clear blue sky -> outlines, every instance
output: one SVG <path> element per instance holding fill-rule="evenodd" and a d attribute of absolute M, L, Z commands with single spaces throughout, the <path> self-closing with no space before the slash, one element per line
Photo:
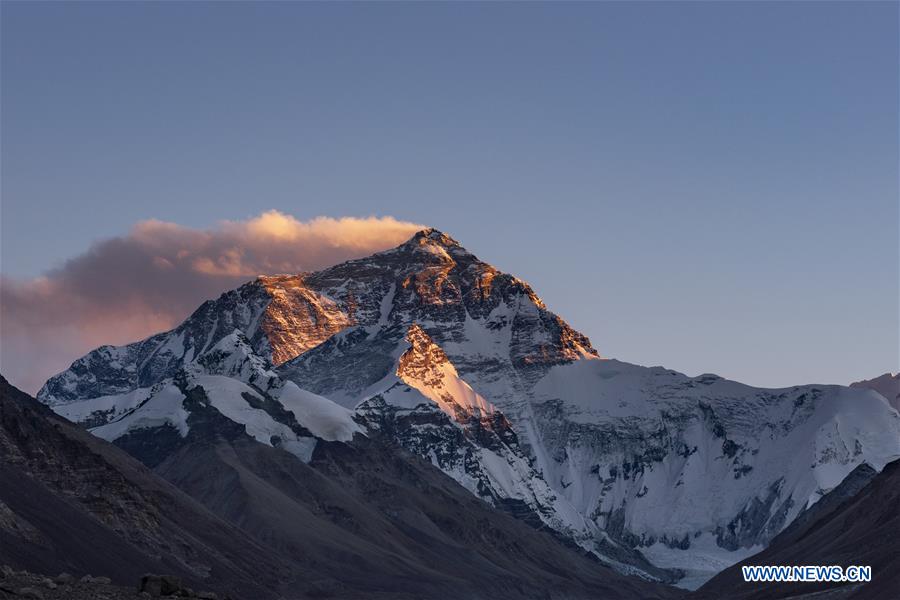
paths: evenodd
<path fill-rule="evenodd" d="M 898 368 L 898 8 L 897 2 L 472 4 L 168 3 L 2 3 L 2 272 L 30 278 L 85 250 L 93 240 L 125 233 L 136 221 L 152 217 L 198 227 L 278 209 L 302 219 L 323 215 L 391 215 L 446 230 L 480 257 L 531 282 L 550 307 L 590 336 L 602 354 L 644 364 L 660 364 L 693 374 L 709 371 L 761 385 L 850 381 Z"/>

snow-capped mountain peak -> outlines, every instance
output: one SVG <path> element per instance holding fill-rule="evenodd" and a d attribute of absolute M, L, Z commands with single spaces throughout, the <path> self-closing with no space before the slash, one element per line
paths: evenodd
<path fill-rule="evenodd" d="M 429 252 L 434 252 L 434 249 L 439 248 L 447 253 L 462 254 L 470 254 L 455 239 L 445 233 L 434 228 L 426 228 L 415 233 L 411 239 L 404 243 L 401 247 L 406 247 L 416 249 L 424 249 Z"/>
<path fill-rule="evenodd" d="M 215 410 L 259 440 L 308 459 L 317 439 L 352 443 L 359 434 L 390 440 L 429 461 L 478 496 L 537 525 L 549 527 L 620 570 L 662 579 L 672 578 L 671 568 L 689 572 L 692 585 L 762 546 L 863 461 L 878 469 L 900 454 L 900 415 L 872 390 L 832 386 L 803 386 L 774 390 L 754 388 L 713 376 L 688 377 L 672 371 L 601 359 L 587 338 L 549 310 L 528 284 L 485 263 L 441 231 L 427 228 L 393 249 L 311 273 L 259 278 L 204 304 L 177 328 L 125 347 L 99 347 L 47 382 L 38 398 L 112 440 L 157 427 L 189 436 L 205 410 Z"/>

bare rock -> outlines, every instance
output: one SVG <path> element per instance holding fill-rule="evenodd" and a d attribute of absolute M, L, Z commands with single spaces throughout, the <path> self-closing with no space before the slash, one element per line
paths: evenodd
<path fill-rule="evenodd" d="M 181 578 L 173 575 L 161 575 L 162 589 L 162 595 L 177 595 L 182 588 L 182 582 Z"/>
<path fill-rule="evenodd" d="M 140 592 L 148 594 L 151 597 L 158 597 L 162 595 L 162 580 L 161 576 L 153 574 L 145 574 L 141 579 L 139 589 Z"/>
<path fill-rule="evenodd" d="M 181 578 L 173 575 L 165 575 L 145 574 L 141 579 L 139 591 L 148 593 L 152 597 L 167 596 L 179 594 L 184 591 Z"/>
<path fill-rule="evenodd" d="M 17 590 L 16 595 L 17 595 L 23 598 L 34 600 L 44 600 L 44 595 L 42 591 L 36 588 L 32 587 L 22 587 Z"/>

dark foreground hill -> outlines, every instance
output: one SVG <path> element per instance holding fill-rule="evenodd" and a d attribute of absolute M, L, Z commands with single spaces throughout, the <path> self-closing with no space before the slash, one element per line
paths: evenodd
<path fill-rule="evenodd" d="M 691 598 L 706 599 L 725 598 L 752 600 L 795 598 L 822 600 L 852 599 L 897 600 L 900 596 L 900 460 L 890 463 L 864 487 L 850 498 L 843 498 L 840 488 L 821 499 L 822 506 L 774 538 L 770 546 L 763 551 L 723 571 L 698 590 Z M 872 567 L 872 581 L 867 583 L 744 583 L 741 571 L 741 565 L 863 565 Z M 849 477 L 846 488 L 854 484 L 853 475 L 868 476 L 860 469 Z"/>
<path fill-rule="evenodd" d="M 272 597 L 287 566 L 284 561 L 233 526 L 227 524 L 122 451 L 71 424 L 0 378 L 0 563 L 49 574 L 63 572 L 103 575 L 131 586 L 145 572 L 175 573 L 206 587 L 255 598 Z"/>
<path fill-rule="evenodd" d="M 238 598 L 663 598 L 679 596 L 677 591 L 617 574 L 550 535 L 489 507 L 435 468 L 396 449 L 373 442 L 353 445 L 320 442 L 309 465 L 284 451 L 254 442 L 239 425 L 212 422 L 221 416 L 209 408 L 209 427 L 200 427 L 153 472 L 120 450 L 61 418 L 0 378 L 0 563 L 37 572 L 105 575 L 121 585 L 133 586 L 144 572 L 176 573 L 196 589 L 209 589 Z"/>

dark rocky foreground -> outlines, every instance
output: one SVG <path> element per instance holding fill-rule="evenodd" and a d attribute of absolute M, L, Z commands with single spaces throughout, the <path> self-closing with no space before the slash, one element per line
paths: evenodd
<path fill-rule="evenodd" d="M 24 588 L 33 588 L 45 598 L 137 598 L 138 582 L 144 573 L 168 573 L 182 578 L 183 586 L 237 599 L 298 598 L 385 599 L 516 599 L 671 598 L 683 595 L 675 589 L 620 575 L 552 536 L 491 508 L 427 462 L 382 444 L 354 447 L 340 443 L 321 443 L 308 466 L 285 451 L 255 442 L 238 426 L 221 427 L 215 410 L 207 413 L 207 427 L 198 422 L 185 444 L 152 471 L 123 452 L 60 417 L 0 378 L 0 563 L 39 573 L 104 574 L 114 585 L 89 581 L 70 584 L 68 592 L 47 585 L 41 576 L 14 574 L 2 592 L 13 599 Z"/>
<path fill-rule="evenodd" d="M 232 525 L 227 524 L 123 452 L 65 420 L 0 378 L 0 564 L 42 573 L 103 574 L 118 583 L 131 585 L 146 573 L 169 573 L 182 577 L 197 589 L 212 589 L 249 598 L 273 597 L 272 589 L 279 584 L 287 563 Z"/>
<path fill-rule="evenodd" d="M 143 600 L 150 596 L 139 592 L 137 586 L 130 588 L 115 585 L 107 578 L 86 576 L 82 579 L 77 579 L 72 575 L 63 573 L 58 576 L 50 577 L 25 571 L 17 571 L 5 565 L 0 568 L 0 598 L 7 599 L 54 600 Z"/>
<path fill-rule="evenodd" d="M 220 596 L 214 592 L 206 591 L 197 591 L 183 584 L 181 578 L 175 576 L 149 574 L 144 576 L 131 588 L 113 584 L 109 577 L 86 575 L 78 578 L 68 573 L 62 573 L 53 577 L 13 569 L 7 565 L 1 565 L 0 570 L 0 598 L 39 600 L 145 600 L 153 598 L 193 598 L 199 600 L 219 600 Z M 227 596 L 222 600 L 228 600 Z"/>

